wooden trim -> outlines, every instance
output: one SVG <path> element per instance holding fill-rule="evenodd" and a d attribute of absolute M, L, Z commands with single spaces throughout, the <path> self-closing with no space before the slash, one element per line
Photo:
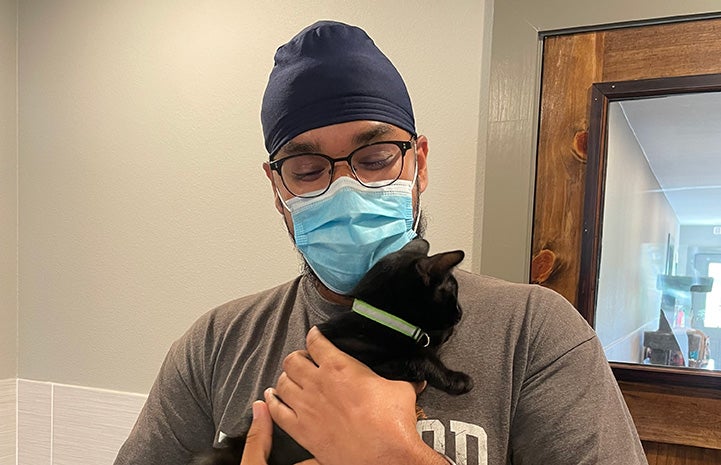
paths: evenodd
<path fill-rule="evenodd" d="M 699 75 L 630 80 L 618 82 L 602 82 L 594 84 L 595 88 L 610 101 L 618 101 L 648 97 L 690 93 L 710 92 L 721 90 L 721 73 L 712 73 Z"/>
<path fill-rule="evenodd" d="M 553 66 L 544 66 L 543 70 L 536 170 L 536 194 L 534 198 L 533 241 L 533 258 L 553 256 L 552 269 L 543 271 L 542 276 L 529 277 L 558 292 L 574 304 L 577 291 L 577 281 L 568 277 L 577 277 L 580 269 L 578 260 L 583 210 L 583 188 L 587 160 L 588 108 L 589 93 L 592 83 L 601 79 L 599 64 L 603 48 L 603 33 L 547 38 L 544 42 L 544 53 L 558 58 Z"/>
<path fill-rule="evenodd" d="M 647 384 L 619 383 L 625 400 L 638 431 L 639 437 L 644 441 L 651 441 L 660 443 L 686 445 L 721 450 L 721 400 L 717 392 L 694 389 L 675 389 L 654 387 Z"/>
<path fill-rule="evenodd" d="M 539 39 L 545 39 L 546 37 L 577 34 L 593 32 L 599 32 L 622 29 L 663 25 L 684 22 L 714 19 L 721 18 L 721 12 L 711 12 L 709 13 L 702 13 L 689 15 L 673 16 L 668 17 L 607 23 L 597 25 L 555 29 L 553 30 L 539 31 Z"/>
<path fill-rule="evenodd" d="M 597 293 L 598 273 L 600 268 L 601 238 L 606 166 L 607 124 L 608 98 L 596 84 L 592 88 L 590 121 L 588 143 L 588 161 L 586 169 L 586 178 L 584 202 L 583 227 L 581 239 L 581 247 L 580 270 L 577 301 L 577 308 L 591 326 L 595 328 L 596 291 Z"/>
<path fill-rule="evenodd" d="M 648 460 L 648 465 L 700 465 L 721 464 L 721 450 L 711 449 L 680 445 L 659 443 L 650 441 L 641 441 Z"/>
<path fill-rule="evenodd" d="M 721 35 L 721 19 L 684 22 L 656 26 L 629 28 L 607 32 L 602 77 L 599 81 L 605 82 L 668 77 L 699 75 L 717 73 L 721 71 L 721 45 L 718 40 Z"/>
<path fill-rule="evenodd" d="M 721 400 L 721 371 L 708 371 L 700 369 L 668 367 L 663 366 L 643 365 L 630 363 L 610 362 L 611 367 L 617 381 L 628 383 L 641 383 L 656 386 L 660 389 L 668 388 L 675 389 L 682 388 L 687 389 L 708 389 L 707 395 L 717 395 Z"/>

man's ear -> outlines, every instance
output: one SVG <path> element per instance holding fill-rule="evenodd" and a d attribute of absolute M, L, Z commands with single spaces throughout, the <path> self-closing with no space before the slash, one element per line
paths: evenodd
<path fill-rule="evenodd" d="M 267 178 L 270 181 L 274 199 L 275 206 L 278 212 L 282 215 L 284 215 L 284 209 L 279 196 L 278 190 L 275 183 L 275 179 L 272 171 L 268 162 L 264 162 L 262 165 Z"/>
<path fill-rule="evenodd" d="M 424 192 L 428 184 L 427 155 L 428 157 L 428 141 L 427 136 L 419 135 L 416 141 L 416 156 L 418 171 L 418 186 L 420 193 Z"/>

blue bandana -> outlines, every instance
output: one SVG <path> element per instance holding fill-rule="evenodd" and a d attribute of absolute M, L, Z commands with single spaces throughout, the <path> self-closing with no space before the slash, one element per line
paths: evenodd
<path fill-rule="evenodd" d="M 275 61 L 262 102 L 261 116 L 266 148 L 272 158 L 283 145 L 296 136 L 309 130 L 334 124 L 360 120 L 369 120 L 390 123 L 416 136 L 412 105 L 403 79 L 392 63 L 376 46 L 370 37 L 360 28 L 333 21 L 320 21 L 304 29 L 286 44 L 279 47 L 275 55 Z"/>

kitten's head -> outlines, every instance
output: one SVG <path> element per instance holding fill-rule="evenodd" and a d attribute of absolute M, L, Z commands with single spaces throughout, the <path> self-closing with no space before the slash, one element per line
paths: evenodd
<path fill-rule="evenodd" d="M 430 346 L 440 345 L 450 336 L 454 326 L 461 320 L 462 312 L 457 300 L 458 284 L 452 274 L 453 269 L 464 259 L 464 252 L 460 250 L 440 253 L 428 257 L 429 243 L 423 239 L 415 239 L 400 250 L 383 257 L 362 279 L 353 290 L 352 295 L 372 305 L 418 326 L 431 336 Z"/>

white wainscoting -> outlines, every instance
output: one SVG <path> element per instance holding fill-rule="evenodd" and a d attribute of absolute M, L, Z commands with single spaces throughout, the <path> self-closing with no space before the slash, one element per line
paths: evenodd
<path fill-rule="evenodd" d="M 120 447 L 130 431 L 145 400 L 146 395 L 19 379 L 17 383 L 17 465 L 111 465 Z"/>
<path fill-rule="evenodd" d="M 0 465 L 16 465 L 17 424 L 17 379 L 11 379 L 0 380 Z"/>
<path fill-rule="evenodd" d="M 52 384 L 22 380 L 18 380 L 18 464 L 52 464 L 51 444 L 52 440 Z"/>

